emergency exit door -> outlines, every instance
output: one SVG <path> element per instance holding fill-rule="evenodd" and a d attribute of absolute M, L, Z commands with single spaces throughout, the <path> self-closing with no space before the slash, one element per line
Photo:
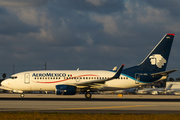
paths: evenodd
<path fill-rule="evenodd" d="M 135 84 L 139 84 L 140 80 L 140 74 L 138 73 L 135 74 L 135 80 L 136 78 Z"/>

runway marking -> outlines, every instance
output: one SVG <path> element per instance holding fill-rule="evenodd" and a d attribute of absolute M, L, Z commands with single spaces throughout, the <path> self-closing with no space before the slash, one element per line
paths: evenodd
<path fill-rule="evenodd" d="M 7 109 L 1 110 L 0 108 L 0 111 L 18 111 L 16 110 L 21 111 L 27 111 L 25 110 L 29 111 L 33 111 L 32 110 L 36 111 L 47 110 L 85 110 L 100 109 L 104 109 L 119 108 L 123 108 L 138 107 L 144 107 L 157 106 L 155 105 L 133 105 L 131 106 L 116 106 L 102 107 L 97 107 L 83 108 L 61 108 L 57 109 L 59 108 L 51 109 L 39 109 L 33 108 L 35 109 L 31 108 L 26 109 L 28 108 L 24 108 L 16 109 L 18 108 L 12 109 Z"/>
<path fill-rule="evenodd" d="M 135 107 L 143 107 L 156 106 L 154 105 L 135 105 L 131 106 L 116 106 L 102 107 L 97 107 L 83 108 L 61 108 L 57 110 L 79 110 L 92 109 L 105 109 L 118 108 L 122 108 Z"/>

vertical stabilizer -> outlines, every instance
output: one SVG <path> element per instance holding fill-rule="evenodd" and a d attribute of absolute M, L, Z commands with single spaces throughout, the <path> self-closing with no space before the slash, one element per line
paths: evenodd
<path fill-rule="evenodd" d="M 170 52 L 173 41 L 174 35 L 176 34 L 173 34 L 169 33 L 165 35 L 161 40 L 154 48 L 144 60 L 139 66 L 140 66 L 142 70 L 150 71 L 155 72 L 165 71 L 167 65 Z"/>
<path fill-rule="evenodd" d="M 174 84 L 170 84 L 165 88 L 167 89 L 171 89 L 171 88 L 173 85 Z"/>
<path fill-rule="evenodd" d="M 144 60 L 138 65 L 134 67 L 127 69 L 125 69 L 129 71 L 144 72 L 154 72 L 154 73 L 158 72 L 165 71 L 167 65 L 170 52 L 174 37 L 175 34 L 169 33 L 167 34 L 166 34 L 154 48 Z"/>

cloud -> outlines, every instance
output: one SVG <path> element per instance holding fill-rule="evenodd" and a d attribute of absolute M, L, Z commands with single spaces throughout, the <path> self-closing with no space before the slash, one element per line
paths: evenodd
<path fill-rule="evenodd" d="M 124 1 L 122 0 L 119 1 L 115 0 L 110 0 L 112 1 L 106 0 L 75 0 L 77 1 L 71 0 L 67 0 L 63 1 L 56 1 L 56 3 L 54 7 L 58 7 L 59 9 L 59 6 L 67 11 L 71 11 L 75 10 L 85 12 L 93 12 L 103 14 L 108 14 L 113 13 L 119 11 L 123 11 L 124 9 Z"/>
<path fill-rule="evenodd" d="M 119 32 L 117 26 L 118 28 L 116 21 L 116 17 L 114 16 L 102 15 L 104 16 L 98 15 L 95 15 L 91 16 L 91 19 L 97 21 L 98 23 L 102 23 L 103 25 L 103 29 L 104 27 L 103 31 L 109 34 L 113 35 L 118 33 Z"/>
<path fill-rule="evenodd" d="M 10 35 L 24 33 L 22 34 L 30 32 L 34 31 L 32 32 L 37 32 L 38 30 L 39 29 L 35 26 L 26 24 L 19 20 L 19 18 L 15 15 L 6 11 L 6 13 L 5 11 L 2 15 L 1 13 L 0 26 L 1 26 L 0 29 L 0 35 Z"/>
<path fill-rule="evenodd" d="M 47 3 L 47 0 L 24 0 L 26 1 L 22 0 L 0 0 L 0 8 L 1 6 L 8 7 L 24 7 L 33 6 L 37 6 L 42 5 Z"/>
<path fill-rule="evenodd" d="M 162 1 L 148 0 L 143 1 L 146 2 L 148 5 L 153 7 L 157 9 L 162 9 L 167 11 L 171 13 L 169 14 L 173 16 L 178 16 L 179 18 L 180 13 L 178 12 L 180 4 L 180 2 L 177 0 L 170 0 L 172 1 L 167 0 L 163 0 L 163 3 Z"/>
<path fill-rule="evenodd" d="M 127 0 L 123 1 L 119 0 L 63 0 L 59 1 L 35 0 L 27 1 L 19 0 L 15 2 L 12 0 L 0 0 L 0 27 L 0 53 L 1 61 L 0 65 L 5 64 L 23 64 L 38 65 L 42 64 L 42 66 L 37 69 L 43 69 L 45 60 L 48 64 L 48 69 L 76 69 L 80 66 L 80 69 L 110 69 L 123 63 L 128 67 L 139 64 L 159 41 L 162 37 L 162 36 L 168 32 L 175 32 L 175 40 L 172 49 L 172 53 L 170 58 L 169 65 L 173 69 L 177 67 L 179 57 L 177 55 L 178 51 L 180 50 L 178 44 L 180 44 L 178 40 L 180 38 L 179 21 L 179 16 L 178 12 L 176 14 L 172 13 L 180 10 L 178 6 L 180 2 L 173 0 L 172 3 L 158 1 L 148 1 L 132 0 L 134 1 Z M 33 70 L 37 67 L 22 67 L 15 71 Z M 0 66 L 0 70 L 3 74 L 5 69 Z M 12 67 L 11 67 L 7 71 L 11 71 Z"/>
<path fill-rule="evenodd" d="M 106 0 L 86 0 L 86 2 L 88 2 L 95 6 L 102 6 L 104 2 L 105 4 Z"/>

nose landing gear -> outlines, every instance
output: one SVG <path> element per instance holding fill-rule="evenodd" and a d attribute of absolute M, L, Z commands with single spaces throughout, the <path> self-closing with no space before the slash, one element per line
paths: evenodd
<path fill-rule="evenodd" d="M 25 95 L 23 93 L 19 95 L 21 96 L 19 97 L 24 98 Z"/>

